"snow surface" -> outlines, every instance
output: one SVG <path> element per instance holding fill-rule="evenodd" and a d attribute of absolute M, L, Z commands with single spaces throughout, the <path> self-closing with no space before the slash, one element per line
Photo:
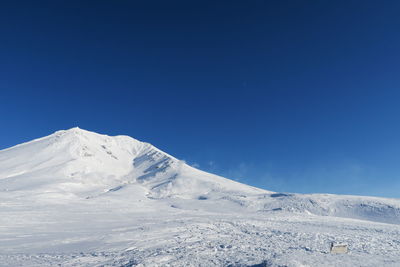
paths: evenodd
<path fill-rule="evenodd" d="M 147 143 L 143 143 L 128 136 L 108 136 L 73 128 L 0 151 L 0 266 L 279 266 L 400 266 L 400 200 L 370 197 L 317 194 L 307 195 L 271 192 L 242 184 L 196 169 Z M 349 254 L 329 254 L 331 242 L 348 244 Z"/>

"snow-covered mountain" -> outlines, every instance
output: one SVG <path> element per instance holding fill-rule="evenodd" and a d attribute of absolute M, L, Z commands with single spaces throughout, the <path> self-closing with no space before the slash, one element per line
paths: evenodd
<path fill-rule="evenodd" d="M 69 130 L 59 131 L 49 136 L 31 141 L 0 152 L 0 172 L 1 190 L 6 191 L 12 191 L 25 190 L 38 193 L 73 194 L 78 196 L 94 197 L 120 190 L 126 187 L 140 187 L 147 197 L 160 198 L 167 197 L 190 198 L 203 198 L 216 192 L 258 194 L 266 191 L 238 183 L 228 179 L 207 173 L 194 168 L 149 144 L 137 140 L 127 136 L 118 136 L 112 137 L 91 132 L 77 128 L 73 128 Z"/>
<path fill-rule="evenodd" d="M 53 266 L 57 264 L 69 266 L 243 266 L 265 262 L 265 266 L 301 266 L 323 262 L 334 267 L 337 263 L 357 265 L 360 258 L 367 259 L 366 265 L 381 264 L 384 259 L 387 265 L 399 263 L 400 239 L 400 200 L 368 197 L 319 194 L 307 195 L 271 192 L 246 185 L 196 169 L 151 145 L 126 136 L 108 136 L 73 128 L 0 151 L 0 266 Z M 335 240 L 352 244 L 351 253 L 341 258 L 326 254 L 328 243 Z"/>

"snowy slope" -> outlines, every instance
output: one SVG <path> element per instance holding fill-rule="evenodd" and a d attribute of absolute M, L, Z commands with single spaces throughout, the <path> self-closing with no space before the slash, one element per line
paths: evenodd
<path fill-rule="evenodd" d="M 126 136 L 108 136 L 73 128 L 0 151 L 0 266 L 53 266 L 59 264 L 66 266 L 248 266 L 264 262 L 266 266 L 397 266 L 400 259 L 400 200 L 369 197 L 318 194 L 306 195 L 271 192 L 242 184 L 194 168 L 151 145 Z M 345 242 L 350 245 L 350 254 L 334 256 L 327 252 L 331 241 Z"/>
<path fill-rule="evenodd" d="M 24 190 L 35 192 L 73 193 L 82 196 L 89 193 L 98 194 L 104 191 L 115 191 L 126 186 L 140 186 L 145 188 L 152 197 L 159 197 L 177 196 L 190 198 L 213 192 L 224 191 L 243 192 L 254 194 L 263 192 L 263 190 L 246 186 L 224 178 L 209 174 L 193 168 L 149 144 L 141 142 L 127 136 L 110 137 L 76 128 L 64 131 L 59 131 L 49 136 L 0 151 L 0 188 L 7 191 Z"/>

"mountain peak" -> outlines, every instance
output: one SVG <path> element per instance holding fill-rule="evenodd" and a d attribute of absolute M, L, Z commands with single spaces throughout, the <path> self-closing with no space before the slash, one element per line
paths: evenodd
<path fill-rule="evenodd" d="M 87 131 L 86 130 L 82 129 L 77 126 L 73 127 L 69 129 L 65 130 L 66 131 L 81 131 L 79 130 L 83 131 Z"/>
<path fill-rule="evenodd" d="M 57 135 L 59 136 L 67 134 L 80 135 L 88 134 L 91 135 L 98 135 L 98 136 L 102 135 L 95 132 L 87 130 L 78 127 L 74 127 L 69 129 L 63 130 L 59 130 L 53 133 L 53 135 Z"/>

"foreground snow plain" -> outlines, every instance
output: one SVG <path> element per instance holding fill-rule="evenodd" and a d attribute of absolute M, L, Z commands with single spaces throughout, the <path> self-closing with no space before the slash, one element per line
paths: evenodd
<path fill-rule="evenodd" d="M 110 137 L 74 128 L 66 131 L 59 131 L 49 136 L 0 151 L 0 266 L 279 266 L 400 266 L 400 200 L 369 197 L 313 194 L 309 195 L 278 193 L 255 188 L 195 169 L 150 145 L 125 136 Z M 346 243 L 350 249 L 348 254 L 329 254 L 330 242 Z"/>

